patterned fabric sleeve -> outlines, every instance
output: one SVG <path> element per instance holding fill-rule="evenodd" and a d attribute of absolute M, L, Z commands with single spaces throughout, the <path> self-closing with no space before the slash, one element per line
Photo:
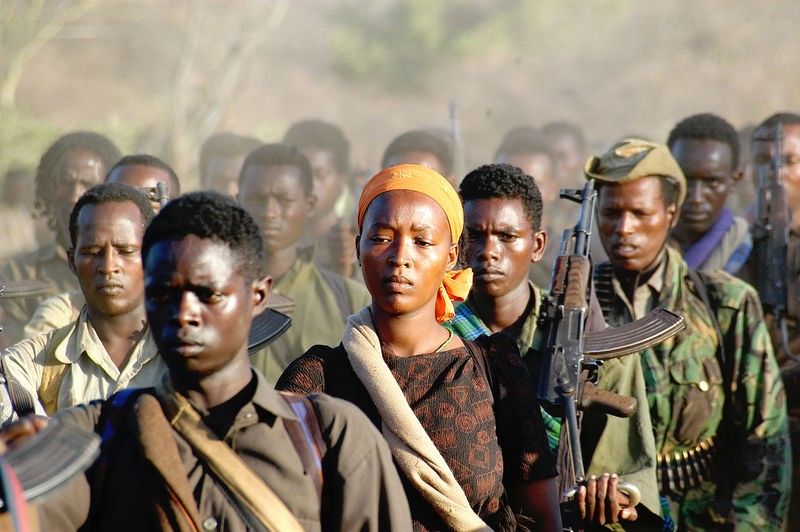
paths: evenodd
<path fill-rule="evenodd" d="M 280 391 L 287 391 L 303 395 L 307 395 L 325 392 L 324 363 L 321 351 L 329 348 L 321 346 L 314 346 L 301 356 L 293 361 L 284 371 L 276 383 L 275 388 Z"/>
<path fill-rule="evenodd" d="M 730 431 L 731 440 L 743 442 L 735 447 L 728 463 L 733 464 L 733 505 L 739 525 L 755 528 L 780 529 L 787 510 L 791 479 L 791 453 L 788 435 L 788 423 L 783 384 L 773 352 L 758 296 L 752 288 L 744 283 L 726 276 L 725 284 L 716 286 L 719 297 L 718 319 L 725 338 L 726 356 L 731 358 L 734 384 L 732 409 L 726 413 L 729 422 L 720 427 L 720 432 Z"/>
<path fill-rule="evenodd" d="M 488 350 L 488 359 L 491 369 L 498 440 L 503 452 L 504 468 L 504 484 L 522 483 L 557 476 L 554 458 L 550 451 L 540 409 L 534 393 L 534 387 L 528 372 L 519 356 L 518 349 L 512 338 L 502 334 L 496 334 L 490 337 L 483 337 L 478 343 Z"/>

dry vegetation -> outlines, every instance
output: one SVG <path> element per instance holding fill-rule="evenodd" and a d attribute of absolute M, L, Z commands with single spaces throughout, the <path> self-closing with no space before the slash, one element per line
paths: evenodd
<path fill-rule="evenodd" d="M 501 134 L 511 126 L 563 119 L 579 122 L 597 147 L 625 134 L 636 133 L 662 140 L 675 121 L 692 112 L 715 111 L 740 126 L 758 120 L 778 109 L 800 109 L 800 71 L 797 67 L 800 4 L 797 0 L 751 1 L 673 0 L 630 2 L 608 0 L 476 1 L 397 1 L 153 0 L 145 1 L 95 0 L 87 11 L 66 21 L 24 64 L 13 104 L 0 112 L 0 169 L 16 159 L 31 163 L 59 131 L 90 127 L 112 134 L 127 151 L 147 150 L 170 158 L 187 177 L 192 175 L 196 145 L 206 133 L 224 128 L 254 134 L 265 140 L 278 140 L 287 125 L 298 118 L 319 117 L 342 124 L 352 141 L 355 161 L 374 166 L 386 142 L 402 130 L 422 126 L 446 126 L 449 100 L 459 100 L 469 164 L 489 159 Z M 55 12 L 82 0 L 1 0 L 0 13 L 37 3 Z M 3 16 L 0 57 L 9 58 L 9 21 Z"/>

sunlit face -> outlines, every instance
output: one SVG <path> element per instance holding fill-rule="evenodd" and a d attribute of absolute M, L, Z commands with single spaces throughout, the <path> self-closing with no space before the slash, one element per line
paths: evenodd
<path fill-rule="evenodd" d="M 800 209 L 800 124 L 788 124 L 783 126 L 782 160 L 781 177 L 786 191 L 788 206 L 794 211 Z M 754 177 L 758 178 L 759 172 L 770 172 L 770 165 L 774 150 L 774 141 L 766 140 L 755 140 L 753 144 L 752 156 Z M 776 130 L 767 130 L 760 128 L 754 134 L 754 138 L 775 139 Z"/>
<path fill-rule="evenodd" d="M 464 204 L 467 241 L 465 252 L 468 264 L 473 270 L 473 291 L 495 298 L 500 298 L 528 283 L 529 265 L 540 260 L 544 251 L 546 239 L 543 231 L 534 232 L 527 217 L 521 198 L 489 198 L 466 201 Z"/>
<path fill-rule="evenodd" d="M 170 174 L 164 169 L 138 164 L 117 167 L 107 177 L 106 182 L 114 182 L 123 184 L 137 189 L 143 193 L 150 201 L 151 206 L 156 214 L 160 211 L 161 206 L 157 194 L 157 186 L 159 182 L 164 183 L 170 193 L 172 180 Z M 171 195 L 169 199 L 174 199 Z"/>
<path fill-rule="evenodd" d="M 506 163 L 519 168 L 528 175 L 533 177 L 540 191 L 544 205 L 547 205 L 557 200 L 559 192 L 559 186 L 555 177 L 555 169 L 552 159 L 545 153 L 524 153 L 522 154 L 508 155 L 500 154 L 497 159 L 497 163 Z"/>
<path fill-rule="evenodd" d="M 67 248 L 69 241 L 69 220 L 72 209 L 79 198 L 90 188 L 100 183 L 105 175 L 106 171 L 105 165 L 101 158 L 93 152 L 83 148 L 74 148 L 65 154 L 57 171 L 55 186 L 53 210 L 59 242 Z"/>
<path fill-rule="evenodd" d="M 255 220 L 259 226 L 267 253 L 278 251 L 295 246 L 302 236 L 305 225 L 314 212 L 315 196 L 306 194 L 303 186 L 301 170 L 295 166 L 283 165 L 258 165 L 248 165 L 242 177 L 240 192 L 240 204 Z"/>
<path fill-rule="evenodd" d="M 332 150 L 313 148 L 304 148 L 303 152 L 306 156 L 312 168 L 314 179 L 313 192 L 317 199 L 317 213 L 328 213 L 333 208 L 336 201 L 347 182 L 347 176 L 339 172 L 336 166 L 334 154 Z"/>
<path fill-rule="evenodd" d="M 140 252 L 144 229 L 144 220 L 138 207 L 130 201 L 124 201 L 82 206 L 77 221 L 77 238 L 74 250 L 69 253 L 70 267 L 77 276 L 88 306 L 95 312 L 108 316 L 124 315 L 140 308 L 143 301 L 143 269 Z"/>
<path fill-rule="evenodd" d="M 693 243 L 705 234 L 718 219 L 724 208 L 730 191 L 742 176 L 733 165 L 733 154 L 729 145 L 723 142 L 711 139 L 688 139 L 678 138 L 671 149 L 673 155 L 680 166 L 687 180 L 687 197 L 682 207 L 675 233 L 679 240 Z"/>
<path fill-rule="evenodd" d="M 236 256 L 227 244 L 190 235 L 180 240 L 160 241 L 149 249 L 145 262 L 145 305 L 153 336 L 161 354 L 171 373 L 186 375 L 210 375 L 225 367 L 238 357 L 247 356 L 247 345 L 252 317 L 260 312 L 267 301 L 271 284 L 269 280 L 249 282 L 241 273 Z"/>
<path fill-rule="evenodd" d="M 358 253 L 361 264 L 364 281 L 372 297 L 373 311 L 395 316 L 423 314 L 435 315 L 435 299 L 445 273 L 455 265 L 458 253 L 458 245 L 452 245 L 449 224 L 444 211 L 434 200 L 416 191 L 397 190 L 383 193 L 373 200 L 366 211 L 361 232 L 358 238 Z"/>
<path fill-rule="evenodd" d="M 635 272 L 643 271 L 653 264 L 665 246 L 677 208 L 675 204 L 666 207 L 663 197 L 662 186 L 658 177 L 646 177 L 619 184 L 604 184 L 599 191 L 598 218 L 599 230 L 606 250 L 615 268 Z"/>
<path fill-rule="evenodd" d="M 232 197 L 236 197 L 239 189 L 239 174 L 246 156 L 244 154 L 239 156 L 221 157 L 212 157 L 207 161 L 206 166 L 203 170 L 203 185 L 204 189 L 214 191 Z"/>

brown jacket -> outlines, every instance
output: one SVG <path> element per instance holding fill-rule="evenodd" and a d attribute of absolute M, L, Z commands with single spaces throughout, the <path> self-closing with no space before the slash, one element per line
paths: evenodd
<path fill-rule="evenodd" d="M 408 530 L 411 524 L 404 492 L 387 447 L 378 433 L 354 406 L 326 396 L 317 396 L 313 400 L 318 409 L 323 437 L 328 449 L 323 459 L 324 486 L 323 491 L 324 508 L 322 512 L 313 482 L 303 471 L 302 464 L 280 420 L 294 414 L 257 372 L 258 384 L 253 400 L 240 410 L 225 439 L 240 456 L 280 497 L 306 530 Z M 86 479 L 79 479 L 67 490 L 68 496 L 57 496 L 45 503 L 42 516 L 45 530 L 74 530 L 83 524 L 83 530 L 246 530 L 246 524 L 203 463 L 196 458 L 188 445 L 170 426 L 157 399 L 148 393 L 137 398 L 125 417 L 117 424 L 121 429 L 87 476 L 92 495 L 85 489 Z M 103 402 L 64 410 L 59 417 L 84 428 L 103 430 L 98 424 Z"/>

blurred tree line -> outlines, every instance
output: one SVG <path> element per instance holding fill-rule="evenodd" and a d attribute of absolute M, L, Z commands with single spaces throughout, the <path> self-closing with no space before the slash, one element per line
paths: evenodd
<path fill-rule="evenodd" d="M 243 80 L 245 71 L 255 52 L 283 21 L 289 7 L 289 0 L 233 0 L 222 2 L 188 0 L 181 5 L 164 6 L 164 18 L 171 18 L 175 28 L 177 49 L 166 90 L 155 90 L 146 96 L 151 99 L 147 104 L 159 106 L 161 119 L 154 123 L 121 122 L 112 117 L 100 124 L 83 124 L 81 128 L 90 128 L 109 135 L 125 151 L 144 151 L 157 154 L 172 162 L 180 174 L 189 173 L 195 163 L 198 147 L 221 123 Z M 19 162 L 35 165 L 39 156 L 57 134 L 56 128 L 17 105 L 17 90 L 27 65 L 37 52 L 67 27 L 98 8 L 111 8 L 127 3 L 121 0 L 1 0 L 0 6 L 0 172 Z M 122 34 L 127 30 L 112 28 Z M 128 34 L 137 31 L 127 27 Z"/>
<path fill-rule="evenodd" d="M 332 41 L 333 65 L 337 73 L 345 79 L 356 82 L 377 85 L 383 89 L 399 92 L 419 89 L 425 86 L 429 74 L 440 66 L 478 56 L 495 55 L 506 56 L 531 36 L 544 41 L 556 39 L 563 22 L 588 5 L 602 14 L 597 21 L 618 17 L 625 8 L 624 3 L 612 0 L 542 0 L 534 2 L 527 0 L 475 0 L 471 2 L 456 0 L 410 0 L 375 2 L 348 0 L 331 9 L 330 19 L 334 26 Z"/>

